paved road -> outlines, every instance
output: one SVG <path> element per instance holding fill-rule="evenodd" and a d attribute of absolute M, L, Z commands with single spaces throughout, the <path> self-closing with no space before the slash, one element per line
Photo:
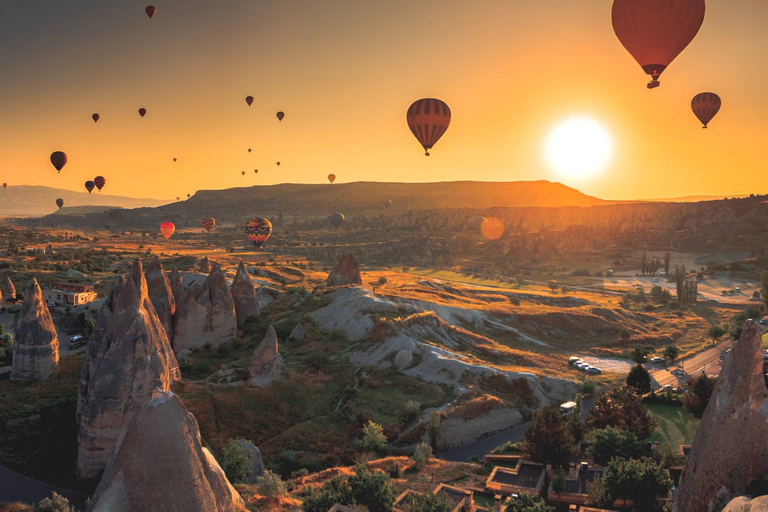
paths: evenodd
<path fill-rule="evenodd" d="M 718 377 L 721 368 L 720 361 L 720 354 L 733 346 L 733 340 L 723 341 L 703 351 L 678 361 L 677 366 L 681 367 L 686 373 L 680 378 L 671 373 L 672 368 L 663 367 L 652 365 L 647 366 L 653 379 L 659 385 L 654 387 L 656 390 L 666 385 L 678 386 L 690 377 L 695 377 L 705 371 L 709 377 Z"/>
<path fill-rule="evenodd" d="M 26 503 L 34 503 L 51 496 L 54 491 L 70 500 L 70 502 L 80 508 L 84 507 L 85 501 L 89 496 L 87 495 L 64 489 L 41 482 L 14 472 L 0 465 L 0 504 L 5 503 L 19 502 Z"/>
<path fill-rule="evenodd" d="M 507 442 L 516 443 L 522 440 L 530 422 L 527 422 L 511 429 L 481 440 L 475 443 L 448 451 L 436 454 L 435 457 L 449 461 L 465 461 L 473 456 L 477 457 L 481 459 L 495 448 Z M 585 419 L 589 410 L 593 408 L 595 404 L 594 398 L 590 398 L 583 401 L 582 419 Z"/>

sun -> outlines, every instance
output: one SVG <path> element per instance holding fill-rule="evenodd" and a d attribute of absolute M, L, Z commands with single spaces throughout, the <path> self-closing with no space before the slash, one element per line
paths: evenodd
<path fill-rule="evenodd" d="M 545 157 L 551 168 L 564 179 L 570 181 L 587 181 L 595 178 L 605 169 L 612 157 L 613 145 L 611 135 L 603 125 L 593 119 L 586 117 L 573 117 L 562 122 L 551 130 L 547 138 L 545 146 Z"/>

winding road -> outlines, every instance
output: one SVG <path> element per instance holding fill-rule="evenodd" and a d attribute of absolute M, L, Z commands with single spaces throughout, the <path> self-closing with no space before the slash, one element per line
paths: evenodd
<path fill-rule="evenodd" d="M 0 466 L 0 504 L 17 502 L 28 503 L 35 503 L 43 499 L 51 496 L 53 492 L 57 492 L 79 508 L 84 507 L 88 495 L 50 485 L 14 472 L 7 468 Z"/>

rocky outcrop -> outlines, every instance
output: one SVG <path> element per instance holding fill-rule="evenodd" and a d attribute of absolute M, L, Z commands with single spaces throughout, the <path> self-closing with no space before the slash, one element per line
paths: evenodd
<path fill-rule="evenodd" d="M 297 324 L 295 328 L 294 328 L 289 336 L 289 341 L 294 341 L 299 342 L 304 341 L 305 337 L 305 333 L 302 324 Z"/>
<path fill-rule="evenodd" d="M 206 273 L 206 274 L 211 272 L 211 263 L 208 257 L 206 255 L 205 257 L 201 259 L 199 265 L 199 269 L 201 273 Z"/>
<path fill-rule="evenodd" d="M 338 264 L 329 274 L 327 281 L 327 286 L 337 286 L 360 285 L 363 283 L 358 265 L 354 257 L 350 252 L 342 255 Z"/>
<path fill-rule="evenodd" d="M 274 328 L 270 325 L 264 338 L 254 353 L 249 368 L 250 384 L 255 387 L 265 387 L 271 385 L 275 378 L 284 373 L 286 370 L 284 361 L 278 350 L 278 340 Z"/>
<path fill-rule="evenodd" d="M 80 478 L 91 478 L 103 470 L 112 454 L 122 430 L 130 421 L 136 411 L 146 405 L 155 389 L 168 391 L 173 380 L 179 378 L 179 369 L 165 331 L 149 298 L 147 286 L 140 262 L 136 260 L 130 275 L 121 277 L 102 307 L 85 353 L 80 380 L 77 409 L 77 420 L 79 424 L 77 473 Z"/>
<path fill-rule="evenodd" d="M 174 268 L 174 269 L 171 273 L 169 280 L 174 298 L 176 305 L 180 301 L 183 295 L 184 291 L 183 282 L 182 277 L 178 269 Z"/>
<path fill-rule="evenodd" d="M 248 452 L 250 459 L 250 467 L 251 471 L 249 476 L 245 481 L 245 483 L 250 484 L 256 483 L 256 479 L 264 474 L 265 469 L 262 456 L 259 449 L 255 445 L 248 441 L 243 439 L 237 439 L 236 442 L 240 448 Z"/>
<path fill-rule="evenodd" d="M 143 511 L 229 512 L 245 510 L 243 500 L 229 482 L 212 454 L 202 446 L 199 428 L 196 420 L 186 409 L 177 396 L 170 392 L 157 390 L 147 403 L 138 409 L 117 442 L 114 455 L 110 460 L 88 508 L 89 512 Z"/>
<path fill-rule="evenodd" d="M 236 337 L 237 325 L 234 301 L 225 277 L 219 266 L 215 266 L 202 285 L 194 284 L 184 292 L 181 300 L 177 302 L 177 308 L 174 326 L 174 333 L 173 346 L 176 351 L 183 349 L 199 349 L 209 343 L 215 347 Z"/>
<path fill-rule="evenodd" d="M 145 275 L 148 289 L 149 297 L 162 324 L 170 341 L 173 337 L 173 318 L 176 308 L 176 302 L 173 293 L 170 281 L 160 262 L 159 258 L 155 258 L 151 265 L 148 267 Z"/>
<path fill-rule="evenodd" d="M 749 321 L 730 355 L 726 360 L 695 437 L 691 453 L 681 478 L 674 509 L 679 512 L 717 510 L 734 497 L 745 493 L 750 485 L 759 480 L 768 478 L 768 394 L 764 378 L 761 351 L 762 341 L 758 324 Z"/>
<path fill-rule="evenodd" d="M 404 370 L 412 366 L 413 362 L 413 351 L 406 349 L 402 349 L 396 353 L 393 363 L 395 367 L 399 370 Z"/>
<path fill-rule="evenodd" d="M 741 496 L 734 499 L 723 509 L 723 512 L 768 512 L 768 494 L 757 498 L 751 499 L 749 497 Z"/>
<path fill-rule="evenodd" d="M 4 274 L 0 280 L 0 303 L 4 302 L 15 301 L 16 299 L 16 291 L 14 286 L 8 274 Z"/>
<path fill-rule="evenodd" d="M 59 361 L 59 345 L 56 329 L 40 288 L 35 278 L 32 278 L 25 290 L 24 301 L 15 330 L 11 380 L 43 380 L 48 378 Z"/>
<path fill-rule="evenodd" d="M 241 262 L 239 266 L 231 287 L 231 292 L 235 307 L 237 322 L 238 326 L 243 326 L 249 317 L 259 315 L 259 303 L 255 288 L 243 262 Z"/>

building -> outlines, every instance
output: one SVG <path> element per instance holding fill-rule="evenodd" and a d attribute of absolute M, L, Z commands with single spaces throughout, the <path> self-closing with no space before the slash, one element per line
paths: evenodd
<path fill-rule="evenodd" d="M 486 481 L 486 490 L 491 491 L 497 494 L 506 495 L 518 494 L 524 492 L 540 497 L 543 495 L 546 470 L 544 465 L 528 461 L 519 458 L 514 468 L 508 468 L 496 466 Z"/>
<path fill-rule="evenodd" d="M 548 491 L 548 500 L 553 503 L 557 503 L 568 504 L 574 506 L 585 505 L 589 499 L 587 486 L 598 477 L 602 477 L 604 470 L 602 467 L 590 465 L 583 461 L 581 464 L 572 464 L 569 468 L 568 474 L 564 476 L 565 490 L 558 495 L 553 489 L 553 481 L 551 481 Z"/>
<path fill-rule="evenodd" d="M 59 304 L 78 305 L 87 304 L 95 301 L 98 297 L 92 285 L 85 285 L 65 283 L 54 283 L 51 289 L 46 289 L 43 293 L 45 300 Z"/>

